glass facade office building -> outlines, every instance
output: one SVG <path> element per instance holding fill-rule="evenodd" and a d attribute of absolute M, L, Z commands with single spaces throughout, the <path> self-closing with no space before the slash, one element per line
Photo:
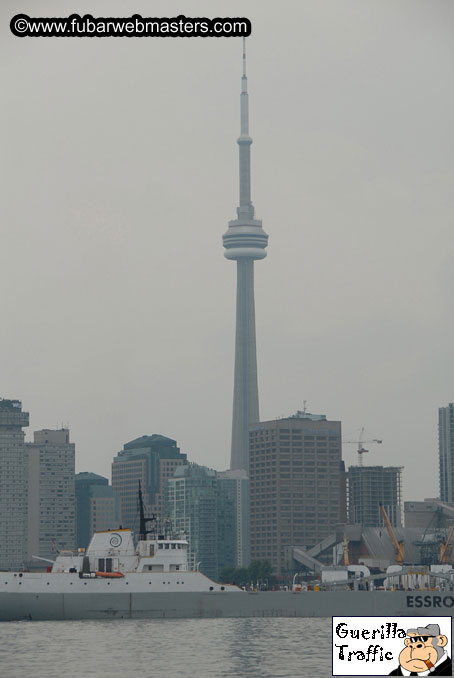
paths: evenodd
<path fill-rule="evenodd" d="M 195 464 L 189 464 L 178 468 L 168 482 L 166 508 L 166 515 L 171 519 L 174 530 L 184 532 L 189 542 L 189 563 L 191 568 L 198 569 L 211 578 L 217 580 L 223 567 L 236 566 L 237 553 L 236 542 L 236 484 L 218 477 L 217 471 Z"/>

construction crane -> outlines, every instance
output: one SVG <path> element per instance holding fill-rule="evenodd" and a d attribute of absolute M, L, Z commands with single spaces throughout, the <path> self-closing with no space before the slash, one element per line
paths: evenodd
<path fill-rule="evenodd" d="M 405 549 L 403 540 L 399 541 L 396 535 L 383 504 L 384 503 L 380 503 L 380 509 L 385 523 L 391 543 L 393 547 L 397 564 L 403 565 L 405 560 L 404 549 Z"/>
<path fill-rule="evenodd" d="M 365 444 L 382 444 L 382 440 L 380 439 L 362 440 L 365 432 L 364 426 L 360 430 L 359 439 L 354 441 L 348 440 L 342 442 L 348 444 L 356 444 L 358 447 L 357 451 L 358 455 L 358 466 L 363 466 L 363 454 L 370 452 L 362 446 Z"/>
<path fill-rule="evenodd" d="M 454 545 L 454 522 L 450 528 L 448 535 L 445 542 L 440 542 L 440 564 L 446 564 L 450 562 L 452 552 Z"/>

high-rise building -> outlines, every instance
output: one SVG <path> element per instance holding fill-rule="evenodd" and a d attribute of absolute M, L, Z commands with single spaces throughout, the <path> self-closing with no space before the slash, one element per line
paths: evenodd
<path fill-rule="evenodd" d="M 225 567 L 236 566 L 237 561 L 236 550 L 236 486 L 230 479 L 220 478 L 214 470 L 193 463 L 176 468 L 173 478 L 168 479 L 167 491 L 166 514 L 171 520 L 174 529 L 178 532 L 184 532 L 189 542 L 188 556 L 191 567 L 199 569 L 210 578 L 218 579 L 220 571 Z"/>
<path fill-rule="evenodd" d="M 87 548 L 91 538 L 94 532 L 109 529 L 113 529 L 119 525 L 118 512 L 118 502 L 112 487 L 108 485 L 108 479 L 97 474 L 86 472 L 77 473 L 75 480 L 77 505 L 77 547 Z"/>
<path fill-rule="evenodd" d="M 195 569 L 199 569 L 211 578 L 216 578 L 218 573 L 216 504 L 217 500 L 216 471 L 191 463 L 176 470 L 173 478 L 168 480 L 166 511 L 166 516 L 170 517 L 174 529 L 178 532 L 184 532 L 189 542 L 188 556 L 191 567 Z"/>
<path fill-rule="evenodd" d="M 450 403 L 449 405 L 439 408 L 438 413 L 439 456 L 439 471 L 440 493 L 440 500 L 444 502 L 454 502 L 454 403 Z"/>
<path fill-rule="evenodd" d="M 348 522 L 354 524 L 359 524 L 364 527 L 385 527 L 380 507 L 382 503 L 391 522 L 394 527 L 402 527 L 402 467 L 364 466 L 350 466 L 347 474 L 348 494 Z"/>
<path fill-rule="evenodd" d="M 247 472 L 241 468 L 236 470 L 229 470 L 217 473 L 219 491 L 227 494 L 234 509 L 231 517 L 233 521 L 231 525 L 229 524 L 230 516 L 226 517 L 224 524 L 225 533 L 224 537 L 220 537 L 220 543 L 219 550 L 226 547 L 226 554 L 219 557 L 220 563 L 232 561 L 232 547 L 235 554 L 235 567 L 246 567 L 250 564 L 249 547 L 249 480 Z M 231 537 L 233 533 L 235 542 L 231 546 Z M 227 565 L 220 565 L 220 570 Z"/>
<path fill-rule="evenodd" d="M 25 433 L 21 428 L 29 425 L 29 414 L 22 411 L 22 403 L 18 400 L 0 399 L 0 569 L 18 568 L 24 566 L 27 556 L 28 516 L 28 506 L 27 491 L 28 487 L 27 454 L 24 441 Z"/>
<path fill-rule="evenodd" d="M 237 209 L 237 218 L 229 222 L 228 230 L 223 236 L 224 254 L 226 258 L 237 262 L 236 336 L 231 454 L 231 469 L 248 469 L 248 425 L 259 421 L 259 412 L 256 347 L 254 288 L 254 260 L 263 259 L 266 255 L 268 236 L 262 228 L 262 221 L 255 218 L 253 205 L 251 199 L 251 178 L 250 149 L 252 142 L 249 132 L 248 111 L 248 100 L 245 49 L 243 40 L 243 69 L 240 106 L 241 120 L 240 135 L 238 139 L 239 151 L 239 205 Z"/>
<path fill-rule="evenodd" d="M 112 485 L 118 501 L 119 519 L 124 528 L 138 529 L 138 490 L 140 482 L 143 494 L 144 508 L 147 515 L 155 513 L 162 519 L 164 511 L 165 492 L 167 479 L 172 476 L 178 465 L 186 464 L 186 454 L 181 453 L 175 441 L 162 435 L 154 434 L 150 436 L 145 435 L 124 445 L 124 449 L 120 451 L 114 459 L 112 465 Z"/>
<path fill-rule="evenodd" d="M 28 560 L 30 565 L 34 565 L 32 556 L 51 559 L 55 557 L 57 551 L 74 549 L 76 540 L 76 507 L 74 477 L 75 473 L 75 444 L 70 442 L 69 430 L 63 428 L 59 430 L 44 429 L 34 432 L 34 442 L 26 444 L 28 460 Z"/>
<path fill-rule="evenodd" d="M 328 421 L 325 415 L 315 415 L 299 411 L 294 415 L 281 419 L 261 422 L 250 427 L 249 477 L 250 481 L 250 526 L 251 560 L 269 560 L 278 575 L 285 569 L 287 547 L 296 546 L 310 548 L 334 532 L 337 524 L 345 521 L 343 506 L 343 489 L 344 475 L 341 457 L 341 421 Z"/>

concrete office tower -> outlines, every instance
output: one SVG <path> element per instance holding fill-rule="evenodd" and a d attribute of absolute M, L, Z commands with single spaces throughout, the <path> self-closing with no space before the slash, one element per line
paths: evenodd
<path fill-rule="evenodd" d="M 76 521 L 75 476 L 75 444 L 70 442 L 69 430 L 64 428 L 58 430 L 45 429 L 34 432 L 34 442 L 26 444 L 28 456 L 28 559 L 30 567 L 36 567 L 38 562 L 32 559 L 33 555 L 45 558 L 55 558 L 57 551 L 74 549 L 76 545 Z"/>
<path fill-rule="evenodd" d="M 119 526 L 118 511 L 118 502 L 112 487 L 108 485 L 108 479 L 97 474 L 86 472 L 82 472 L 75 475 L 77 517 L 77 547 L 87 548 L 91 538 L 94 532 L 109 529 L 114 529 Z"/>
<path fill-rule="evenodd" d="M 439 456 L 439 467 L 440 499 L 443 502 L 454 502 L 454 403 L 450 403 L 448 406 L 440 407 L 438 411 Z"/>
<path fill-rule="evenodd" d="M 348 494 L 348 517 L 349 523 L 362 525 L 364 527 L 385 527 L 384 520 L 380 508 L 382 502 L 393 527 L 402 527 L 402 467 L 364 466 L 350 466 L 347 474 Z"/>
<path fill-rule="evenodd" d="M 114 459 L 112 465 L 112 484 L 114 492 L 118 499 L 119 515 L 120 522 L 124 528 L 130 528 L 138 530 L 139 525 L 138 514 L 138 496 L 139 480 L 143 493 L 144 506 L 146 514 L 157 513 L 159 518 L 163 518 L 166 483 L 167 479 L 172 476 L 177 466 L 187 463 L 186 454 L 181 453 L 177 446 L 176 441 L 161 435 L 154 434 L 142 436 L 124 445 L 124 449 L 120 451 Z"/>
<path fill-rule="evenodd" d="M 25 433 L 21 428 L 29 425 L 29 414 L 22 411 L 22 404 L 19 400 L 0 399 L 0 569 L 6 569 L 22 567 L 27 559 L 27 519 L 28 515 L 27 492 L 27 459 L 24 441 Z"/>
<path fill-rule="evenodd" d="M 294 415 L 286 418 L 258 423 L 250 428 L 250 520 L 251 560 L 269 560 L 278 575 L 285 571 L 287 548 L 293 546 L 312 547 L 336 531 L 336 524 L 345 522 L 342 499 L 344 476 L 341 454 L 341 422 L 327 420 L 325 415 L 315 415 L 299 411 Z"/>
<path fill-rule="evenodd" d="M 239 150 L 239 205 L 236 219 L 229 222 L 228 230 L 223 236 L 224 254 L 226 258 L 237 262 L 236 334 L 231 459 L 231 469 L 248 469 L 248 426 L 259 420 L 254 293 L 254 260 L 265 258 L 268 236 L 262 229 L 262 222 L 254 217 L 254 206 L 251 201 L 251 182 L 250 149 L 253 140 L 249 136 L 248 113 L 248 101 L 245 48 L 243 40 L 243 72 L 240 104 L 241 108 L 241 126 L 238 140 Z"/>

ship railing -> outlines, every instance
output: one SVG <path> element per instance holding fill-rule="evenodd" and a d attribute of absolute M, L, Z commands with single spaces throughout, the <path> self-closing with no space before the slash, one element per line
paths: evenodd
<path fill-rule="evenodd" d="M 371 585 L 374 581 L 379 580 L 383 581 L 392 577 L 401 577 L 406 575 L 401 571 L 398 572 L 394 572 L 390 574 L 382 573 L 366 576 L 345 578 L 337 580 L 332 580 L 321 582 L 320 586 L 321 590 L 335 590 L 343 587 L 351 590 L 351 586 L 353 583 L 353 590 L 367 590 L 371 591 L 375 589 Z"/>
<path fill-rule="evenodd" d="M 355 590 L 361 590 L 363 584 L 367 585 L 363 588 L 370 591 L 374 590 L 372 583 L 377 580 L 389 580 L 396 579 L 401 581 L 407 578 L 406 585 L 401 587 L 404 590 L 432 590 L 430 586 L 426 589 L 414 586 L 409 586 L 408 581 L 408 576 L 426 576 L 430 584 L 430 578 L 441 580 L 441 583 L 448 584 L 447 589 L 454 590 L 454 583 L 452 577 L 452 573 L 442 573 L 430 572 L 422 568 L 404 568 L 398 571 L 390 573 L 382 573 L 359 578 L 356 577 L 326 582 L 321 584 L 322 589 L 328 590 L 332 588 L 337 589 L 340 587 L 350 586 L 352 583 Z"/>

